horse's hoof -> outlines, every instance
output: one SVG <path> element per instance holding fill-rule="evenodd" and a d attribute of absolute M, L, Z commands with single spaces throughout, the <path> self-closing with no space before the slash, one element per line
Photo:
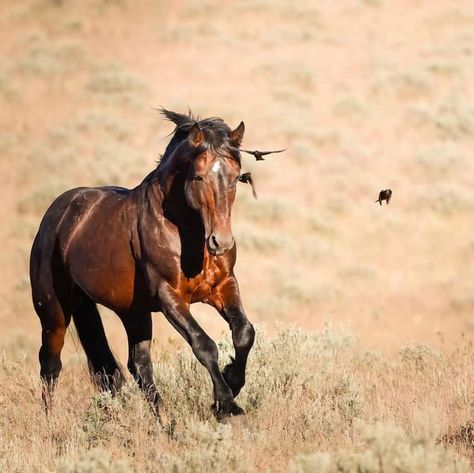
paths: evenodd
<path fill-rule="evenodd" d="M 221 423 L 233 423 L 230 419 L 240 417 L 245 417 L 245 411 L 234 402 L 232 402 L 221 405 L 219 410 L 216 412 L 217 421 Z"/>

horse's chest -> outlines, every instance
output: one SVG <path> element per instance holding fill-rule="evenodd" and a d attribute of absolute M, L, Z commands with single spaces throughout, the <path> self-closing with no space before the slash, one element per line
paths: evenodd
<path fill-rule="evenodd" d="M 183 282 L 183 292 L 187 295 L 191 302 L 210 302 L 214 288 L 225 278 L 225 273 L 218 265 L 210 263 L 204 267 L 201 273 L 195 277 L 190 279 L 186 278 Z"/>

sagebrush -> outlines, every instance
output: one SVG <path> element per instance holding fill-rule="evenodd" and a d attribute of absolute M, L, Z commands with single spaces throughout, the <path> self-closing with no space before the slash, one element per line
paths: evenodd
<path fill-rule="evenodd" d="M 47 420 L 42 410 L 35 361 L 28 359 L 18 362 L 4 356 L 1 363 L 0 392 L 0 463 L 2 471 L 126 472 L 133 471 L 211 471 L 248 472 L 265 470 L 303 472 L 318 471 L 371 472 L 420 471 L 467 472 L 473 455 L 471 439 L 453 435 L 473 419 L 472 388 L 474 384 L 473 347 L 469 344 L 449 353 L 418 345 L 407 346 L 393 361 L 377 353 L 365 351 L 349 332 L 328 329 L 310 334 L 294 328 L 283 328 L 273 337 L 260 328 L 249 363 L 247 384 L 238 399 L 248 414 L 246 424 L 231 426 L 217 424 L 211 408 L 212 393 L 209 377 L 187 347 L 162 353 L 155 367 L 155 377 L 165 403 L 164 412 L 167 424 L 161 428 L 133 381 L 114 396 L 95 392 L 88 378 L 83 357 L 66 365 L 60 379 L 53 412 Z M 220 361 L 223 367 L 232 352 L 230 339 L 220 340 Z"/>

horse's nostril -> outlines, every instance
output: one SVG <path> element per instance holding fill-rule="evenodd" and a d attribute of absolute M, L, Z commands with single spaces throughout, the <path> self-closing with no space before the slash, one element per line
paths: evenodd
<path fill-rule="evenodd" d="M 211 238 L 213 244 L 216 249 L 219 248 L 219 244 L 217 239 L 216 239 L 215 235 L 212 235 Z"/>

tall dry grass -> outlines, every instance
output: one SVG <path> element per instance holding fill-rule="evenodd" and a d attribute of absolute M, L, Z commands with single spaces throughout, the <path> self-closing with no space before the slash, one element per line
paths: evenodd
<path fill-rule="evenodd" d="M 388 359 L 380 353 L 367 351 L 346 331 L 327 328 L 321 332 L 306 332 L 296 329 L 281 329 L 272 337 L 260 328 L 248 368 L 248 381 L 238 400 L 247 412 L 247 425 L 218 425 L 211 412 L 211 384 L 206 371 L 187 348 L 159 353 L 154 375 L 165 402 L 164 412 L 171 421 L 164 430 L 159 426 L 135 384 L 131 381 L 116 397 L 95 392 L 89 382 L 83 355 L 74 357 L 64 368 L 56 394 L 54 409 L 48 419 L 42 411 L 39 385 L 34 359 L 13 360 L 11 356 L 2 356 L 0 369 L 0 471 L 120 472 L 143 471 L 177 472 L 202 471 L 250 472 L 256 471 L 325 472 L 468 472 L 473 456 L 472 389 L 474 383 L 473 344 L 467 343 L 453 351 L 437 351 L 427 346 L 413 345 L 403 348 L 395 359 Z M 225 364 L 232 351 L 229 337 L 219 341 L 221 366 Z"/>
<path fill-rule="evenodd" d="M 243 185 L 239 190 L 234 215 L 234 230 L 241 249 L 237 268 L 246 305 L 252 320 L 297 322 L 308 329 L 320 329 L 325 321 L 346 321 L 371 347 L 395 350 L 409 340 L 438 345 L 460 342 L 463 333 L 472 337 L 474 326 L 470 315 L 474 250 L 472 235 L 473 183 L 472 137 L 473 11 L 469 0 L 426 2 L 351 0 L 343 4 L 302 0 L 296 3 L 249 0 L 235 7 L 191 0 L 171 5 L 162 2 L 26 0 L 20 4 L 3 3 L 0 7 L 0 99 L 1 241 L 0 264 L 5 275 L 0 294 L 5 303 L 0 308 L 0 346 L 8 342 L 10 331 L 19 331 L 36 343 L 26 277 L 30 244 L 47 205 L 58 193 L 75 186 L 112 184 L 133 187 L 149 172 L 164 149 L 171 126 L 162 122 L 152 108 L 161 105 L 183 111 L 190 107 L 201 116 L 220 115 L 231 125 L 246 121 L 245 147 L 288 147 L 288 151 L 258 164 L 244 157 L 244 171 L 253 171 L 260 198 L 256 203 Z M 381 187 L 395 190 L 391 206 L 380 208 L 373 203 Z M 221 328 L 209 317 L 215 335 Z"/>

